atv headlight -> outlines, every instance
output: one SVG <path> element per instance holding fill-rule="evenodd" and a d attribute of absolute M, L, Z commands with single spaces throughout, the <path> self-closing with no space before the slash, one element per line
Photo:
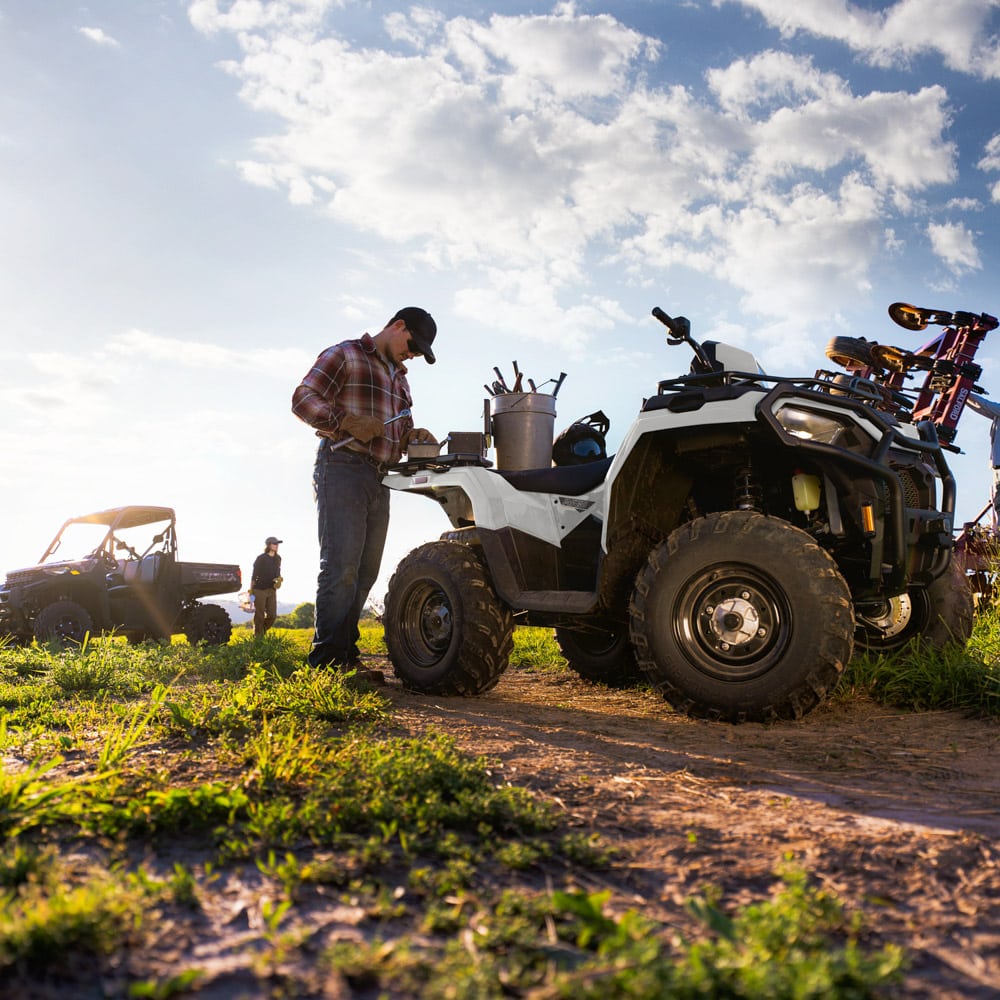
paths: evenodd
<path fill-rule="evenodd" d="M 853 423 L 828 414 L 790 405 L 780 408 L 775 415 L 778 422 L 788 433 L 796 437 L 833 445 L 838 443 L 843 444 L 842 439 L 855 429 Z"/>

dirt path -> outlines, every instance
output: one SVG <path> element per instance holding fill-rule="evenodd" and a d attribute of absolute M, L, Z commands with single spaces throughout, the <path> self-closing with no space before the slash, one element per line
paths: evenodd
<path fill-rule="evenodd" d="M 554 672 L 510 671 L 493 691 L 477 699 L 423 697 L 388 685 L 402 728 L 415 734 L 434 729 L 452 735 L 463 749 L 496 760 L 506 779 L 555 801 L 573 824 L 595 831 L 626 852 L 625 874 L 616 884 L 626 903 L 662 920 L 677 921 L 683 899 L 707 883 L 721 887 L 728 903 L 760 899 L 786 853 L 865 916 L 875 941 L 895 941 L 913 956 L 904 996 L 997 998 L 1000 984 L 1000 725 L 947 713 L 902 713 L 865 703 L 820 708 L 801 722 L 737 726 L 695 721 L 671 713 L 658 696 L 642 691 L 615 692 Z"/>

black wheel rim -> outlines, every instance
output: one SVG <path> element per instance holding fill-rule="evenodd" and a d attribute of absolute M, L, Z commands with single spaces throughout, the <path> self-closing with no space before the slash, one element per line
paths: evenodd
<path fill-rule="evenodd" d="M 402 606 L 402 625 L 400 633 L 408 659 L 417 666 L 426 668 L 436 666 L 449 650 L 454 636 L 454 618 L 452 605 L 447 595 L 438 585 L 428 582 L 421 582 L 411 588 Z"/>
<path fill-rule="evenodd" d="M 791 638 L 791 616 L 789 604 L 782 589 L 769 577 L 749 567 L 737 565 L 721 565 L 707 568 L 690 579 L 680 591 L 672 616 L 675 637 L 689 662 L 701 672 L 714 679 L 729 681 L 749 680 L 767 673 L 781 658 Z"/>
<path fill-rule="evenodd" d="M 211 644 L 217 644 L 221 642 L 224 635 L 225 627 L 222 622 L 215 620 L 210 620 L 205 623 L 204 631 L 207 641 Z"/>
<path fill-rule="evenodd" d="M 63 615 L 58 619 L 53 628 L 53 635 L 60 640 L 81 643 L 85 637 L 86 631 L 78 617 L 70 612 Z"/>

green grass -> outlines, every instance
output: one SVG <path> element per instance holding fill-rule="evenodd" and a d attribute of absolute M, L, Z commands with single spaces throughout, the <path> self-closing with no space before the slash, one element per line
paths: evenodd
<path fill-rule="evenodd" d="M 905 957 L 895 949 L 869 946 L 860 918 L 792 866 L 777 871 L 770 892 L 749 907 L 733 908 L 711 887 L 688 902 L 689 929 L 683 937 L 605 893 L 581 893 L 573 872 L 612 872 L 629 861 L 591 829 L 565 826 L 551 806 L 499 778 L 490 761 L 462 753 L 441 733 L 412 738 L 395 731 L 391 703 L 378 689 L 346 686 L 336 674 L 307 667 L 308 632 L 274 630 L 261 640 L 239 635 L 223 648 L 94 641 L 67 653 L 33 647 L 0 651 L 0 995 L 58 986 L 68 995 L 128 966 L 130 997 L 197 996 L 203 972 L 193 963 L 164 970 L 157 957 L 158 927 L 166 919 L 196 936 L 200 912 L 247 868 L 265 881 L 255 904 L 260 949 L 252 971 L 274 995 L 302 993 L 308 984 L 285 979 L 295 961 L 334 971 L 360 991 L 433 998 L 546 997 L 863 997 L 880 995 L 900 976 Z M 997 714 L 1000 621 L 981 616 L 969 650 L 933 656 L 913 648 L 891 657 L 860 658 L 851 665 L 837 696 L 861 694 L 895 705 Z M 565 670 L 550 629 L 518 629 L 512 669 Z M 361 937 L 341 946 L 313 937 L 307 914 L 325 904 L 357 911 Z M 384 653 L 382 627 L 366 623 L 360 644 L 366 653 Z"/>
<path fill-rule="evenodd" d="M 892 945 L 872 950 L 862 945 L 863 923 L 858 914 L 849 915 L 833 895 L 813 887 L 803 871 L 789 866 L 782 867 L 773 897 L 730 913 L 720 905 L 718 892 L 691 898 L 686 905 L 702 930 L 696 942 L 665 933 L 665 928 L 632 909 L 617 917 L 608 912 L 609 892 L 558 891 L 531 898 L 515 893 L 502 893 L 488 908 L 480 909 L 466 936 L 417 949 L 411 940 L 389 942 L 379 938 L 367 947 L 337 945 L 327 951 L 324 959 L 353 985 L 436 1000 L 518 997 L 600 999 L 618 997 L 645 1000 L 715 998 L 759 998 L 763 1000 L 819 1000 L 875 997 L 898 981 L 906 965 L 904 953 Z"/>
<path fill-rule="evenodd" d="M 1000 611 L 990 609 L 976 617 L 972 638 L 966 648 L 952 647 L 939 651 L 928 649 L 915 642 L 899 652 L 883 655 L 865 655 L 856 657 L 848 667 L 839 687 L 838 696 L 842 698 L 864 694 L 879 703 L 915 711 L 954 710 L 985 717 L 1000 715 Z"/>

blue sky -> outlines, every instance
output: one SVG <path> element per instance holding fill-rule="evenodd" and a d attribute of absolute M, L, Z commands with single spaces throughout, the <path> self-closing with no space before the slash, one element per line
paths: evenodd
<path fill-rule="evenodd" d="M 1000 0 L 920 0 L 856 4 L 826 0 L 727 0 L 405 5 L 328 0 L 100 0 L 87 4 L 0 0 L 0 446 L 4 459 L 2 570 L 33 563 L 65 517 L 103 507 L 145 502 L 177 508 L 182 558 L 240 562 L 245 572 L 271 532 L 285 539 L 286 601 L 312 600 L 317 560 L 310 478 L 315 439 L 289 412 L 290 392 L 324 346 L 380 327 L 400 305 L 423 304 L 438 319 L 437 365 L 410 364 L 417 422 L 437 433 L 480 429 L 484 382 L 515 360 L 537 383 L 566 371 L 556 428 L 600 407 L 610 416 L 612 450 L 657 379 L 687 370 L 687 353 L 667 346 L 651 306 L 690 317 L 695 337 L 727 340 L 754 351 L 771 373 L 806 375 L 827 364 L 822 347 L 836 334 L 917 346 L 886 314 L 890 302 L 999 314 L 997 221 L 1000 208 Z M 959 516 L 974 517 L 989 499 L 988 424 L 969 412 L 959 431 Z M 425 499 L 397 497 L 378 595 L 402 554 L 448 528 L 443 513 Z M 1000 399 L 1000 339 L 980 352 L 984 386 Z"/>

